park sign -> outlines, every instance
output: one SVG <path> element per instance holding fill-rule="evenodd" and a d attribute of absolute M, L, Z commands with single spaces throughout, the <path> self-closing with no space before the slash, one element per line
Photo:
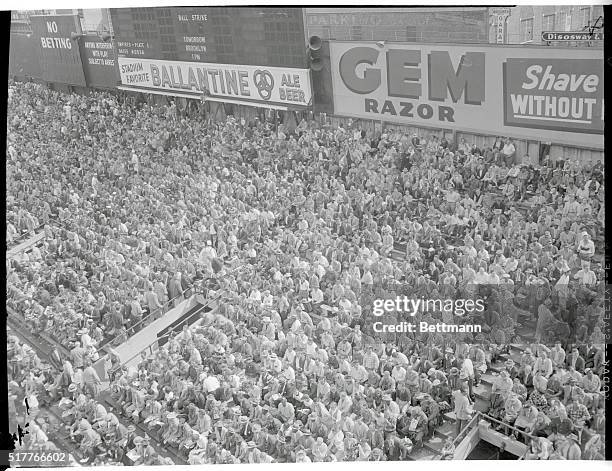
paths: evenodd
<path fill-rule="evenodd" d="M 334 114 L 418 126 L 449 129 L 480 134 L 503 135 L 524 139 L 553 141 L 561 144 L 603 148 L 603 56 L 600 50 L 572 50 L 547 47 L 521 47 L 486 45 L 463 45 L 330 41 L 331 76 L 334 99 Z M 534 75 L 538 75 L 538 85 L 533 85 Z"/>

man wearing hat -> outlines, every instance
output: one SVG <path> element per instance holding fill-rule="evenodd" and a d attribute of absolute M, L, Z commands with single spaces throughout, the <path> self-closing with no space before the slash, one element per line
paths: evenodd
<path fill-rule="evenodd" d="M 150 438 L 146 435 L 137 442 L 135 442 L 136 446 L 135 452 L 139 457 L 134 463 L 135 466 L 140 465 L 150 466 L 156 464 L 157 460 L 157 454 L 153 448 L 150 443 Z"/>
<path fill-rule="evenodd" d="M 586 423 L 591 419 L 591 415 L 588 410 L 586 406 L 580 402 L 580 397 L 573 394 L 570 404 L 566 408 L 568 418 L 571 420 L 575 431 L 576 431 L 580 442 L 581 436 Z"/>
<path fill-rule="evenodd" d="M 581 263 L 581 269 L 572 277 L 577 280 L 578 280 L 580 284 L 589 287 L 593 288 L 597 283 L 597 277 L 594 271 L 590 269 L 590 261 L 584 259 Z"/>
<path fill-rule="evenodd" d="M 249 422 L 249 418 L 243 414 L 239 419 L 238 424 L 238 431 L 245 441 L 250 441 L 253 437 L 253 427 Z"/>
<path fill-rule="evenodd" d="M 592 410 L 598 410 L 599 404 L 601 397 L 601 382 L 598 376 L 594 374 L 591 368 L 586 368 L 584 371 L 585 374 L 582 379 L 582 386 L 586 400 L 585 405 Z"/>
<path fill-rule="evenodd" d="M 83 423 L 84 426 L 79 428 L 80 434 L 82 435 L 82 439 L 78 448 L 87 456 L 79 461 L 82 463 L 86 463 L 90 461 L 94 461 L 96 454 L 100 452 L 98 448 L 102 442 L 100 435 L 95 431 L 92 428 L 88 423 Z"/>
<path fill-rule="evenodd" d="M 461 382 L 458 368 L 454 366 L 450 368 L 448 380 L 448 384 L 451 391 L 454 391 L 460 388 Z"/>
<path fill-rule="evenodd" d="M 470 419 L 473 411 L 468 395 L 468 388 L 467 384 L 462 384 L 459 389 L 453 391 L 454 401 L 454 412 L 456 419 L 456 432 L 457 436 Z"/>
<path fill-rule="evenodd" d="M 578 244 L 577 251 L 581 259 L 589 261 L 594 256 L 595 250 L 594 242 L 590 239 L 590 235 L 585 230 L 581 234 L 581 238 Z"/>
<path fill-rule="evenodd" d="M 126 430 L 126 434 L 121 437 L 117 436 L 118 441 L 118 445 L 121 446 L 125 454 L 135 446 L 134 441 L 137 436 L 136 433 L 136 428 L 134 424 L 129 424 Z"/>
<path fill-rule="evenodd" d="M 582 455 L 578 437 L 574 433 L 570 433 L 570 434 L 566 436 L 560 435 L 556 447 L 561 459 L 570 460 L 580 460 Z"/>
<path fill-rule="evenodd" d="M 328 448 L 324 441 L 323 437 L 319 436 L 314 443 L 311 449 L 314 462 L 324 462 L 328 454 Z"/>
<path fill-rule="evenodd" d="M 92 395 L 92 397 L 97 398 L 101 381 L 97 373 L 93 367 L 90 361 L 86 361 L 86 366 L 82 374 L 82 379 L 84 386 L 84 390 Z"/>
<path fill-rule="evenodd" d="M 85 348 L 82 347 L 79 341 L 74 342 L 74 348 L 70 352 L 70 358 L 71 362 L 75 369 L 83 368 L 85 358 L 87 353 Z"/>

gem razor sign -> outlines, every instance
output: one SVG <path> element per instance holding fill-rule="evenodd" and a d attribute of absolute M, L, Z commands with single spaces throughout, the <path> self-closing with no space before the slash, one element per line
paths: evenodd
<path fill-rule="evenodd" d="M 492 45 L 463 45 L 330 41 L 331 76 L 334 101 L 334 114 L 343 116 L 427 127 L 453 129 L 459 131 L 542 140 L 542 129 L 547 129 L 546 140 L 562 144 L 603 148 L 603 53 L 599 50 L 574 50 L 542 47 L 522 48 Z"/>
<path fill-rule="evenodd" d="M 232 99 L 243 103 L 255 102 L 296 107 L 311 106 L 312 94 L 309 70 L 303 69 L 200 63 L 124 58 L 119 56 L 118 61 L 122 85 L 152 91 L 161 91 L 165 94 L 171 95 L 179 93 L 199 97 L 207 90 L 210 100 Z"/>

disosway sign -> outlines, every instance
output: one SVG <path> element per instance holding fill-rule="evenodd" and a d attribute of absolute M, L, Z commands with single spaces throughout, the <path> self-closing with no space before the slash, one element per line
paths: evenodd
<path fill-rule="evenodd" d="M 482 45 L 384 44 L 372 42 L 354 42 L 330 41 L 330 52 L 335 114 L 340 115 L 422 126 L 449 128 L 474 133 L 513 136 L 526 139 L 542 140 L 542 129 L 546 129 L 546 140 L 564 144 L 603 148 L 603 58 L 602 51 L 488 46 Z M 526 68 L 539 64 L 543 75 L 551 64 L 549 73 L 556 75 L 549 90 L 548 83 L 551 79 L 545 76 L 545 87 L 540 90 L 541 82 L 529 89 L 534 79 L 526 75 Z M 555 97 L 555 108 L 537 108 L 541 99 L 544 106 L 551 101 Z M 568 103 L 570 116 L 581 114 L 580 118 L 564 121 Z M 515 114 L 513 106 L 519 106 Z M 535 75 L 536 69 L 529 70 Z"/>
<path fill-rule="evenodd" d="M 223 101 L 224 98 L 247 104 L 261 103 L 291 107 L 305 107 L 311 105 L 312 95 L 309 70 L 288 68 L 185 62 L 127 58 L 119 57 L 118 62 L 120 76 L 123 85 L 145 91 L 162 92 L 169 95 L 191 95 L 196 99 L 207 93 L 211 98 Z"/>

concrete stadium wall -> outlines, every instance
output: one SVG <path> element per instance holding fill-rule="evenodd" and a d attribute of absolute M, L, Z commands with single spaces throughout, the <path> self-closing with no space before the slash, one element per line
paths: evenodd
<path fill-rule="evenodd" d="M 411 135 L 416 134 L 420 137 L 425 137 L 434 134 L 440 137 L 444 136 L 449 141 L 456 139 L 458 143 L 462 137 L 469 143 L 474 143 L 479 147 L 492 146 L 497 136 L 476 134 L 459 132 L 455 133 L 449 129 L 428 128 L 416 126 L 405 126 L 378 121 L 352 118 L 352 122 L 373 135 L 380 132 L 383 128 L 397 130 Z M 556 145 L 552 143 L 550 151 L 551 160 L 572 160 L 576 159 L 583 162 L 604 161 L 604 151 L 593 149 Z M 513 139 L 516 149 L 517 160 L 524 163 L 539 164 L 539 154 L 540 142 L 536 141 Z M 327 121 L 335 126 L 348 124 L 350 118 L 339 116 L 330 116 Z M 530 156 L 528 161 L 523 157 Z"/>

